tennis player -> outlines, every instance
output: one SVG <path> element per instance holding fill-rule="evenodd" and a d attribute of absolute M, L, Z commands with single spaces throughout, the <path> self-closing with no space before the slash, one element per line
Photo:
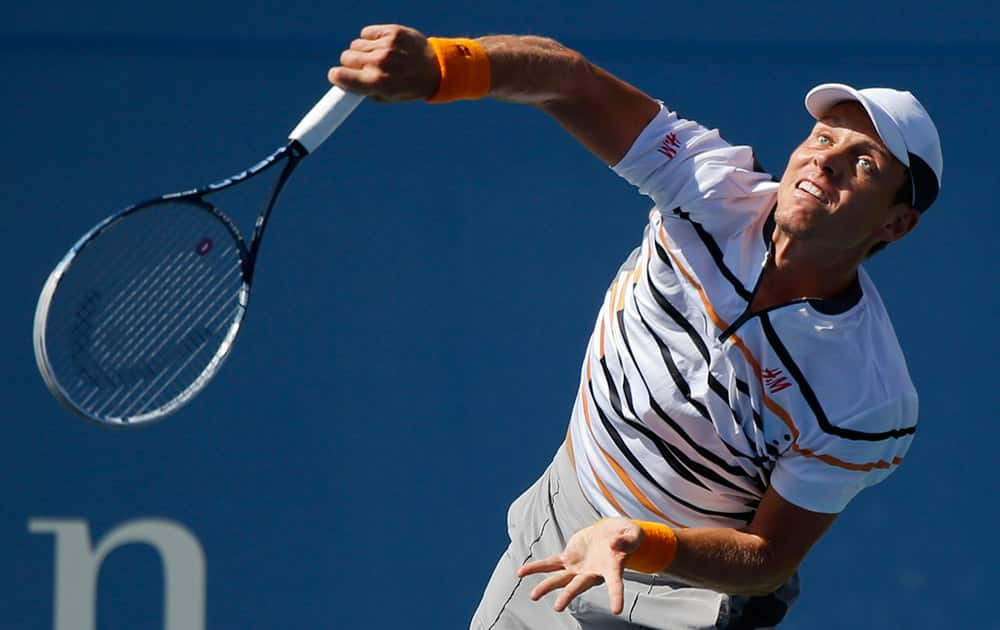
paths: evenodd
<path fill-rule="evenodd" d="M 910 93 L 881 88 L 859 90 L 842 84 L 821 84 L 806 95 L 806 106 L 816 123 L 791 154 L 780 182 L 762 170 L 749 147 L 735 146 L 548 38 L 493 35 L 476 39 L 427 38 L 409 27 L 381 25 L 366 27 L 328 74 L 331 82 L 382 101 L 447 101 L 486 97 L 534 105 L 555 118 L 577 140 L 655 202 L 640 243 L 617 273 L 599 312 L 581 371 L 581 382 L 565 442 L 542 477 L 511 505 L 508 522 L 510 545 L 499 561 L 472 622 L 473 628 L 766 628 L 778 625 L 798 595 L 797 567 L 857 492 L 884 479 L 900 465 L 914 435 L 918 400 L 898 342 L 877 290 L 860 265 L 870 255 L 911 232 L 937 195 L 943 166 L 938 134 L 927 112 Z"/>

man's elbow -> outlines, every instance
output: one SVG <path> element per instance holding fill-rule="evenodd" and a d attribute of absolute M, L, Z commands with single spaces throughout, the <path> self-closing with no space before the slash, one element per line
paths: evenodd
<path fill-rule="evenodd" d="M 731 594 L 756 597 L 769 595 L 778 589 L 791 579 L 798 569 L 801 558 L 783 557 L 770 548 L 765 546 L 758 551 L 759 557 L 758 571 L 754 572 L 753 579 L 749 580 L 741 589 Z"/>
<path fill-rule="evenodd" d="M 731 594 L 752 597 L 759 597 L 768 595 L 779 589 L 782 586 L 794 575 L 794 570 L 791 573 L 785 574 L 752 584 L 748 584 L 746 588 L 741 588 Z"/>
<path fill-rule="evenodd" d="M 560 71 L 553 76 L 546 94 L 539 104 L 544 109 L 551 107 L 569 106 L 583 103 L 593 98 L 593 94 L 599 89 L 600 78 L 598 69 L 581 53 L 565 46 L 554 40 L 544 39 L 547 48 L 560 58 Z"/>

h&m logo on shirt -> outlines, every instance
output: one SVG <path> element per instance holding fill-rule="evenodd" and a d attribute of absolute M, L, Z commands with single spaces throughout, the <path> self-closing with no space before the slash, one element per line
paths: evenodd
<path fill-rule="evenodd" d="M 775 394 L 787 388 L 792 386 L 792 384 L 783 373 L 781 369 L 766 369 L 762 371 L 762 376 L 765 385 L 771 394 Z"/>
<path fill-rule="evenodd" d="M 675 133 L 668 133 L 665 137 L 657 151 L 665 156 L 671 161 L 676 155 L 680 146 L 680 141 Z"/>

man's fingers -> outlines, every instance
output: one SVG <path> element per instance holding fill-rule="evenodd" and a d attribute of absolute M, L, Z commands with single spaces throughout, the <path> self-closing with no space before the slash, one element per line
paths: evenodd
<path fill-rule="evenodd" d="M 605 581 L 607 585 L 609 597 L 609 605 L 611 612 L 617 615 L 622 612 L 624 604 L 624 588 L 621 571 L 614 571 L 605 575 Z"/>
<path fill-rule="evenodd" d="M 349 48 L 361 52 L 369 52 L 376 49 L 376 45 L 375 41 L 366 39 L 357 38 L 352 41 Z"/>
<path fill-rule="evenodd" d="M 565 568 L 560 556 L 556 555 L 548 558 L 526 563 L 520 567 L 517 573 L 518 577 L 523 577 L 531 574 L 543 572 L 548 572 Z"/>
<path fill-rule="evenodd" d="M 368 65 L 373 65 L 377 66 L 385 59 L 385 55 L 384 51 L 358 51 L 351 49 L 342 52 L 340 58 L 341 65 L 353 69 L 361 69 Z"/>
<path fill-rule="evenodd" d="M 330 69 L 328 72 L 328 80 L 346 90 L 357 94 L 370 95 L 374 94 L 378 90 L 373 86 L 377 79 L 373 72 L 373 68 L 369 66 L 362 69 L 347 68 L 342 66 L 338 66 Z"/>
<path fill-rule="evenodd" d="M 592 575 L 576 575 L 568 583 L 558 596 L 554 605 L 554 609 L 559 612 L 563 611 L 573 598 L 587 590 L 593 586 L 602 582 L 603 580 L 600 576 Z"/>
<path fill-rule="evenodd" d="M 536 601 L 553 590 L 564 586 L 574 579 L 574 574 L 568 571 L 561 571 L 545 578 L 544 580 L 534 587 L 530 594 L 531 600 Z"/>
<path fill-rule="evenodd" d="M 381 25 L 371 25 L 364 27 L 360 33 L 361 39 L 376 40 L 395 31 L 398 27 L 394 25 L 379 24 Z"/>

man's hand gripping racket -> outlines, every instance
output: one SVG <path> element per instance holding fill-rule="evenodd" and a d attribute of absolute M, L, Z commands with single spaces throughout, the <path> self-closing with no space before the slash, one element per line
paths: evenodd
<path fill-rule="evenodd" d="M 50 274 L 41 292 L 34 321 L 34 349 L 43 379 L 56 398 L 84 418 L 115 426 L 133 425 L 156 420 L 180 408 L 207 384 L 228 354 L 244 319 L 261 239 L 279 192 L 298 163 L 328 138 L 364 97 L 333 86 L 292 131 L 287 144 L 251 167 L 228 178 L 197 189 L 163 195 L 128 207 L 104 220 L 81 237 Z M 206 197 L 246 181 L 279 164 L 283 165 L 259 216 L 248 246 L 234 223 Z"/>

